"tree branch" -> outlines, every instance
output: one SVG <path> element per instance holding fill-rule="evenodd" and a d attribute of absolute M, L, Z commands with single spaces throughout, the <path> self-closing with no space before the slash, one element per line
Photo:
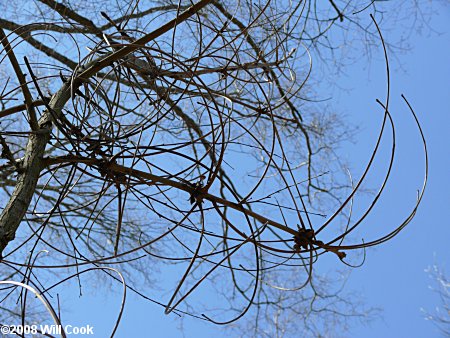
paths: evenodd
<path fill-rule="evenodd" d="M 132 53 L 150 41 L 162 35 L 186 20 L 210 3 L 212 0 L 201 0 L 175 18 L 171 20 L 157 29 L 137 40 L 133 43 L 88 64 L 81 73 L 76 73 L 72 81 L 65 82 L 61 88 L 51 99 L 46 109 L 38 122 L 38 127 L 44 133 L 31 134 L 28 140 L 23 164 L 24 172 L 18 176 L 17 183 L 15 188 L 9 200 L 0 217 L 0 260 L 3 256 L 3 252 L 9 242 L 13 240 L 20 223 L 24 217 L 31 201 L 33 195 L 39 178 L 42 159 L 46 146 L 50 139 L 51 135 L 53 116 L 57 118 L 75 90 L 85 81 L 112 63 Z"/>

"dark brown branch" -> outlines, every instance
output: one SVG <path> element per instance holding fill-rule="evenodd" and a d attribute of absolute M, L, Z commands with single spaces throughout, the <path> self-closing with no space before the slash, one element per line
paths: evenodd
<path fill-rule="evenodd" d="M 10 45 L 4 30 L 0 28 L 0 38 L 1 42 L 5 49 L 21 87 L 21 91 L 23 94 L 25 101 L 25 106 L 29 116 L 30 124 L 32 130 L 35 131 L 39 128 L 38 127 L 36 113 L 35 109 L 34 109 L 32 96 L 27 84 L 27 82 L 18 62 L 14 52 Z"/>
<path fill-rule="evenodd" d="M 50 139 L 50 135 L 52 127 L 53 114 L 57 116 L 61 114 L 62 110 L 74 91 L 81 85 L 82 81 L 86 81 L 92 76 L 115 61 L 124 57 L 183 22 L 207 5 L 212 0 L 201 0 L 174 19 L 161 26 L 161 27 L 137 40 L 133 44 L 123 47 L 118 51 L 90 63 L 83 72 L 75 77 L 73 82 L 65 82 L 62 87 L 51 99 L 48 105 L 48 109 L 44 112 L 38 123 L 40 129 L 46 131 L 46 133 L 30 135 L 27 146 L 23 164 L 24 172 L 18 176 L 17 184 L 9 201 L 0 216 L 0 259 L 4 250 L 9 242 L 13 240 L 18 227 L 26 212 L 30 203 L 39 177 L 42 158 L 46 146 Z"/>

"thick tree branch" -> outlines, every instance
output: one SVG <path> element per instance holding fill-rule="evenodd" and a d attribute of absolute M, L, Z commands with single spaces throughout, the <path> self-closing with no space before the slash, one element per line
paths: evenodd
<path fill-rule="evenodd" d="M 201 0 L 174 19 L 161 26 L 161 27 L 137 40 L 133 43 L 88 64 L 81 73 L 76 73 L 72 81 L 65 82 L 60 90 L 53 96 L 38 123 L 39 129 L 44 132 L 36 134 L 31 134 L 28 140 L 23 165 L 24 171 L 18 177 L 16 186 L 9 200 L 0 217 L 0 259 L 3 255 L 3 252 L 9 242 L 13 240 L 20 223 L 24 217 L 29 206 L 37 184 L 40 173 L 41 163 L 45 148 L 51 137 L 52 124 L 53 118 L 57 118 L 62 112 L 63 108 L 77 88 L 86 80 L 114 62 L 132 53 L 143 46 L 150 41 L 162 35 L 186 20 L 196 13 L 208 4 L 212 0 Z"/>

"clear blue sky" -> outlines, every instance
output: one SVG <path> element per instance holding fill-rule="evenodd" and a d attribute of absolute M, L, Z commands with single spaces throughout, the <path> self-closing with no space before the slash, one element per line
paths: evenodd
<path fill-rule="evenodd" d="M 423 172 L 423 155 L 419 151 L 420 141 L 409 112 L 399 95 L 405 94 L 413 106 L 422 124 L 428 143 L 430 163 L 429 182 L 425 197 L 416 217 L 410 225 L 394 239 L 377 248 L 368 250 L 365 264 L 360 268 L 353 270 L 346 287 L 348 291 L 358 292 L 364 297 L 367 305 L 382 308 L 382 317 L 368 326 L 354 326 L 348 337 L 406 337 L 411 338 L 438 337 L 439 333 L 432 324 L 424 320 L 420 308 L 431 310 L 438 305 L 438 299 L 428 288 L 431 282 L 424 269 L 435 263 L 448 268 L 449 252 L 450 226 L 445 216 L 450 206 L 450 104 L 450 8 L 435 6 L 440 13 L 434 17 L 431 23 L 432 28 L 442 34 L 430 33 L 420 34 L 414 33 L 411 37 L 412 50 L 399 57 L 402 66 L 392 58 L 392 92 L 391 110 L 398 127 L 398 154 L 391 182 L 380 206 L 367 221 L 368 233 L 380 229 L 383 234 L 407 214 L 414 203 L 417 189 L 421 186 L 421 176 Z M 347 75 L 338 79 L 340 86 L 351 89 L 351 92 L 333 90 L 333 99 L 339 110 L 347 114 L 350 122 L 361 126 L 357 144 L 348 144 L 340 151 L 353 165 L 356 178 L 367 158 L 367 149 L 371 148 L 381 121 L 382 113 L 375 102 L 376 98 L 384 99 L 385 87 L 384 63 L 380 48 L 368 66 L 366 59 L 346 69 Z M 118 337 L 183 337 L 172 316 L 164 316 L 162 308 L 140 299 L 130 293 Z M 106 290 L 98 295 L 79 299 L 74 291 L 73 311 L 70 324 L 93 324 L 98 337 L 108 336 L 109 326 L 117 312 L 117 306 L 121 299 L 116 295 L 111 297 Z M 223 328 L 187 319 L 184 328 L 184 337 L 224 337 Z M 149 332 L 142 334 L 143 327 Z M 376 173 L 371 179 L 376 182 Z M 82 307 L 84 312 L 77 312 Z"/>

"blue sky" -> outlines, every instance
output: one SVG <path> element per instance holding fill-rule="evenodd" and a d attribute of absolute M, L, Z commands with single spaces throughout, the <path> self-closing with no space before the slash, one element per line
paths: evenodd
<path fill-rule="evenodd" d="M 358 293 L 363 296 L 367 305 L 383 309 L 380 319 L 376 319 L 368 326 L 354 325 L 348 337 L 438 337 L 439 333 L 432 324 L 424 320 L 420 308 L 431 310 L 438 305 L 438 298 L 427 288 L 432 282 L 424 270 L 434 263 L 448 268 L 450 228 L 444 215 L 450 204 L 450 149 L 450 108 L 448 101 L 450 94 L 450 8 L 436 6 L 440 13 L 431 20 L 431 27 L 439 33 L 414 33 L 411 37 L 412 50 L 399 56 L 398 60 L 391 58 L 392 73 L 391 108 L 398 129 L 397 158 L 387 194 L 383 195 L 380 205 L 366 222 L 367 234 L 382 234 L 395 227 L 397 222 L 407 215 L 415 202 L 416 192 L 421 187 L 423 171 L 423 155 L 420 151 L 420 139 L 410 114 L 400 95 L 404 94 L 413 106 L 421 122 L 428 144 L 430 164 L 429 182 L 424 199 L 415 219 L 397 237 L 378 247 L 368 250 L 365 265 L 352 271 L 346 289 Z M 383 115 L 374 99 L 384 99 L 385 89 L 384 63 L 381 47 L 368 64 L 367 60 L 362 60 L 346 69 L 346 74 L 339 78 L 339 85 L 347 90 L 332 89 L 333 101 L 339 112 L 345 112 L 350 122 L 361 127 L 354 144 L 347 144 L 340 150 L 343 156 L 347 156 L 355 177 L 362 171 L 362 166 L 367 160 L 367 150 L 372 148 Z M 119 337 L 143 336 L 154 337 L 182 337 L 182 333 L 172 317 L 163 315 L 163 309 L 139 298 L 129 293 L 123 320 L 119 330 Z M 73 325 L 91 324 L 95 327 L 96 337 L 107 336 L 118 309 L 120 298 L 118 292 L 111 296 L 107 290 L 78 299 L 76 288 L 73 294 L 73 313 L 67 315 L 66 321 Z M 223 328 L 188 319 L 184 323 L 184 336 L 189 337 L 224 337 Z M 369 183 L 375 185 L 383 170 L 371 175 Z M 149 334 L 142 335 L 142 328 L 147 328 Z M 386 141 L 384 151 L 390 150 Z"/>

